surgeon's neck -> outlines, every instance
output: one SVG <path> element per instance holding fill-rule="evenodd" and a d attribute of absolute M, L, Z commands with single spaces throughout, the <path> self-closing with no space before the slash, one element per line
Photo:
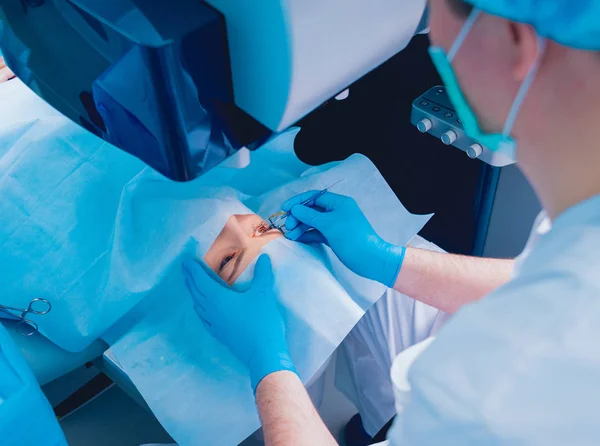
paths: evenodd
<path fill-rule="evenodd" d="M 530 120 L 526 133 L 530 135 L 529 142 L 525 137 L 523 146 L 519 148 L 519 165 L 534 187 L 546 211 L 553 220 L 568 209 L 585 200 L 600 194 L 600 90 L 597 86 L 597 74 L 600 74 L 600 61 L 593 59 L 588 67 L 580 67 L 582 71 L 575 73 L 571 70 L 563 80 L 560 87 L 544 95 L 538 95 L 543 103 L 538 105 L 538 117 Z"/>
<path fill-rule="evenodd" d="M 556 155 L 552 160 L 543 161 L 541 166 L 529 169 L 528 175 L 544 208 L 552 220 L 559 216 L 568 209 L 583 201 L 600 194 L 600 153 L 600 143 L 596 142 L 586 143 L 583 138 L 574 136 L 571 143 L 566 142 L 561 148 L 549 149 L 548 152 L 555 152 L 561 149 L 565 151 L 565 156 Z M 592 148 L 596 150 L 598 154 L 592 154 Z"/>

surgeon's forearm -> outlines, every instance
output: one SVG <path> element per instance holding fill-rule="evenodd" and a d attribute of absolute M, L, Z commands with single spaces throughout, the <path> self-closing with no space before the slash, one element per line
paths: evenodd
<path fill-rule="evenodd" d="M 412 248 L 408 248 L 401 270 L 395 285 L 394 289 L 415 299 L 448 313 L 455 313 L 462 305 L 479 300 L 497 288 L 510 280 L 513 267 L 515 260 L 487 259 L 454 255 Z"/>
<path fill-rule="evenodd" d="M 266 446 L 292 445 L 297 446 L 305 445 L 309 446 L 316 445 L 324 446 L 337 444 L 321 419 L 297 374 L 286 371 L 281 371 L 266 376 L 259 384 L 256 391 L 256 400 L 262 423 Z"/>

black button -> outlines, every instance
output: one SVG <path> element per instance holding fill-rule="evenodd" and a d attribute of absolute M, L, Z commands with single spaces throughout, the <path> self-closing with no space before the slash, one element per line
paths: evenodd
<path fill-rule="evenodd" d="M 420 105 L 423 106 L 428 106 L 429 104 L 430 103 L 424 100 L 420 102 Z"/>
<path fill-rule="evenodd" d="M 449 112 L 446 112 L 444 116 L 447 118 L 452 118 L 454 116 L 453 113 Z"/>
<path fill-rule="evenodd" d="M 439 88 L 437 91 L 438 94 L 442 94 L 446 92 L 445 91 L 443 88 Z"/>
<path fill-rule="evenodd" d="M 442 110 L 438 107 L 434 107 L 433 106 L 432 111 L 437 112 L 438 112 Z"/>

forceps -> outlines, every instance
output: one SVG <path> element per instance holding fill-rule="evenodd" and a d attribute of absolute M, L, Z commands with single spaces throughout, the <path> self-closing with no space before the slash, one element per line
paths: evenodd
<path fill-rule="evenodd" d="M 17 330 L 18 333 L 23 336 L 31 336 L 37 332 L 38 332 L 38 324 L 35 322 L 27 318 L 27 314 L 44 315 L 50 312 L 52 307 L 50 302 L 48 300 L 40 298 L 36 298 L 31 301 L 26 309 L 17 308 L 5 306 L 0 304 L 0 311 L 6 314 L 8 319 L 18 321 Z M 19 315 L 12 314 L 12 312 L 22 313 Z"/>
<path fill-rule="evenodd" d="M 264 227 L 262 228 L 265 232 L 272 229 L 276 229 L 283 230 L 285 220 L 291 215 L 291 209 L 290 211 L 277 213 L 267 218 L 264 223 Z M 320 191 L 311 197 L 307 199 L 299 204 L 306 206 L 315 201 L 326 193 L 332 188 L 345 180 L 340 180 L 328 187 Z"/>

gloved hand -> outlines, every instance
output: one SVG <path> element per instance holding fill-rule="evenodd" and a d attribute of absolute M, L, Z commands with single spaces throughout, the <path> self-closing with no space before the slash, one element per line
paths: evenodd
<path fill-rule="evenodd" d="M 245 365 L 249 368 L 252 387 L 254 391 L 262 379 L 269 374 L 277 371 L 286 370 L 297 373 L 288 351 L 283 320 L 277 306 L 276 293 L 270 258 L 263 254 L 256 263 L 254 280 L 250 289 L 242 293 L 234 291 L 225 284 L 218 283 L 197 261 L 184 261 L 183 269 L 187 287 L 194 301 L 196 312 L 211 335 L 221 342 Z"/>
<path fill-rule="evenodd" d="M 362 277 L 377 281 L 391 288 L 395 284 L 407 249 L 386 242 L 377 234 L 354 200 L 349 197 L 328 192 L 307 205 L 300 204 L 318 193 L 318 191 L 310 191 L 294 197 L 285 202 L 282 207 L 283 211 L 292 211 L 285 224 L 288 239 L 306 243 L 325 243 L 330 247 L 346 267 Z"/>

